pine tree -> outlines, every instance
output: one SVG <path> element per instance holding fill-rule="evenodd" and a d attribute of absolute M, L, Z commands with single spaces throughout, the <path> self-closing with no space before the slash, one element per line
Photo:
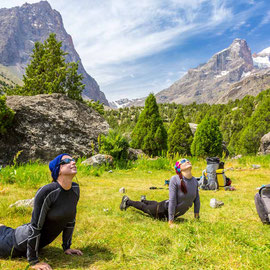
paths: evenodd
<path fill-rule="evenodd" d="M 150 155 L 159 155 L 162 151 L 167 149 L 167 133 L 162 120 L 160 116 L 158 106 L 154 95 L 150 94 L 147 98 L 145 102 L 145 106 L 139 117 L 138 121 L 133 131 L 131 136 L 132 140 L 131 143 L 131 147 L 141 149 L 146 153 Z"/>
<path fill-rule="evenodd" d="M 210 117 L 207 115 L 201 122 L 197 128 L 191 147 L 191 151 L 192 155 L 201 157 L 212 156 L 220 156 L 222 153 L 222 135 L 220 131 L 217 119 Z"/>
<path fill-rule="evenodd" d="M 81 94 L 85 86 L 81 83 L 82 75 L 77 73 L 78 69 L 78 63 L 73 62 L 69 63 L 65 63 L 65 56 L 68 54 L 61 49 L 62 43 L 56 40 L 56 36 L 53 32 L 44 43 L 36 42 L 33 50 L 32 59 L 29 65 L 27 66 L 25 75 L 23 77 L 24 86 L 17 86 L 13 89 L 6 90 L 6 93 L 10 95 L 31 95 L 44 94 L 61 93 L 66 95 L 73 99 L 82 100 Z"/>
<path fill-rule="evenodd" d="M 190 148 L 193 138 L 192 132 L 189 125 L 185 120 L 183 114 L 182 106 L 179 106 L 176 116 L 168 131 L 168 149 L 169 153 L 177 153 L 185 155 L 190 155 Z"/>
<path fill-rule="evenodd" d="M 263 100 L 259 103 L 256 109 L 250 119 L 248 124 L 245 128 L 241 135 L 240 140 L 240 146 L 241 144 L 240 152 L 243 154 L 256 154 L 259 148 L 260 142 L 261 137 L 267 133 L 270 132 L 270 94 L 266 95 L 265 95 Z"/>

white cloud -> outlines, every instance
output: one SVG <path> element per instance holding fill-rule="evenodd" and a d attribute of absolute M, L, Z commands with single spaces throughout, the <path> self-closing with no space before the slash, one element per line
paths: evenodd
<path fill-rule="evenodd" d="M 72 37 L 76 48 L 86 69 L 97 81 L 101 87 L 101 90 L 106 89 L 105 94 L 109 96 L 109 91 L 118 89 L 135 89 L 132 94 L 136 93 L 136 83 L 140 84 L 141 89 L 151 87 L 161 90 L 166 84 L 167 79 L 174 80 L 174 76 L 168 78 L 168 70 L 176 74 L 180 70 L 167 69 L 164 76 L 160 76 L 160 80 L 154 80 L 154 76 L 161 72 L 162 67 L 143 62 L 142 59 L 155 55 L 174 46 L 178 46 L 189 38 L 216 28 L 216 34 L 222 34 L 223 30 L 231 26 L 236 20 L 232 7 L 228 7 L 228 0 L 148 0 L 141 1 L 127 0 L 83 0 L 79 1 L 69 0 L 48 0 L 52 7 L 61 13 L 66 30 Z M 22 5 L 25 1 L 17 0 L 1 0 L 0 7 L 8 7 Z M 249 13 L 244 13 L 238 17 L 244 22 Z M 37 1 L 26 1 L 30 4 Z M 139 81 L 142 76 L 146 78 Z M 254 1 L 249 0 L 250 4 Z"/>
<path fill-rule="evenodd" d="M 264 16 L 260 25 L 261 25 L 261 26 L 266 24 L 270 22 L 270 11 L 268 11 L 265 16 Z"/>

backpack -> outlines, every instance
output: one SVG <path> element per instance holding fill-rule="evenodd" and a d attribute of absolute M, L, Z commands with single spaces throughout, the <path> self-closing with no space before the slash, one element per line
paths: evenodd
<path fill-rule="evenodd" d="M 216 171 L 219 167 L 220 161 L 218 157 L 208 157 L 207 159 L 206 157 L 207 165 L 206 170 L 203 171 L 201 183 L 200 182 L 201 189 L 210 190 L 214 190 L 218 189 L 218 184 L 216 176 Z"/>
<path fill-rule="evenodd" d="M 270 184 L 264 186 L 262 186 L 259 191 L 255 196 L 255 201 L 256 209 L 261 220 L 263 224 L 270 224 Z"/>

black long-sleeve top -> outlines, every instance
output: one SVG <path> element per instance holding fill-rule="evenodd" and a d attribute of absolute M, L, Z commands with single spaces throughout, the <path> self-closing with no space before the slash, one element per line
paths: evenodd
<path fill-rule="evenodd" d="M 26 252 L 27 259 L 32 266 L 38 262 L 38 250 L 49 244 L 63 231 L 62 238 L 63 242 L 62 246 L 64 250 L 70 249 L 72 236 L 75 224 L 76 208 L 80 194 L 79 185 L 76 183 L 72 183 L 72 187 L 68 190 L 63 189 L 58 182 L 53 182 L 44 186 L 38 190 L 35 196 L 31 222 L 23 225 L 15 229 L 15 248 L 22 252 Z"/>

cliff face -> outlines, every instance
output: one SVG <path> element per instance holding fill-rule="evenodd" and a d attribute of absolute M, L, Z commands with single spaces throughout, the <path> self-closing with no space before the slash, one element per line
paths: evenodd
<path fill-rule="evenodd" d="M 108 102 L 103 92 L 101 92 L 97 83 L 85 70 L 82 64 L 79 56 L 74 47 L 71 36 L 65 31 L 60 13 L 55 10 L 53 10 L 47 1 L 42 1 L 34 4 L 25 4 L 20 7 L 16 7 L 8 9 L 4 8 L 0 10 L 0 63 L 5 66 L 10 67 L 21 77 L 24 72 L 24 68 L 30 60 L 30 56 L 35 42 L 38 41 L 42 42 L 48 37 L 51 32 L 56 33 L 57 39 L 62 42 L 62 49 L 69 53 L 66 57 L 67 61 L 79 62 L 79 73 L 83 74 L 84 79 L 83 82 L 86 86 L 82 96 L 85 98 L 99 100 L 108 106 Z"/>
<path fill-rule="evenodd" d="M 194 69 L 190 69 L 186 75 L 168 88 L 160 92 L 156 96 L 158 102 L 174 102 L 184 104 L 188 104 L 193 102 L 202 103 L 215 103 L 224 93 L 228 89 L 228 85 L 230 85 L 241 80 L 247 73 L 253 70 L 253 62 L 251 52 L 245 40 L 235 39 L 229 47 L 216 54 L 205 64 Z"/>

